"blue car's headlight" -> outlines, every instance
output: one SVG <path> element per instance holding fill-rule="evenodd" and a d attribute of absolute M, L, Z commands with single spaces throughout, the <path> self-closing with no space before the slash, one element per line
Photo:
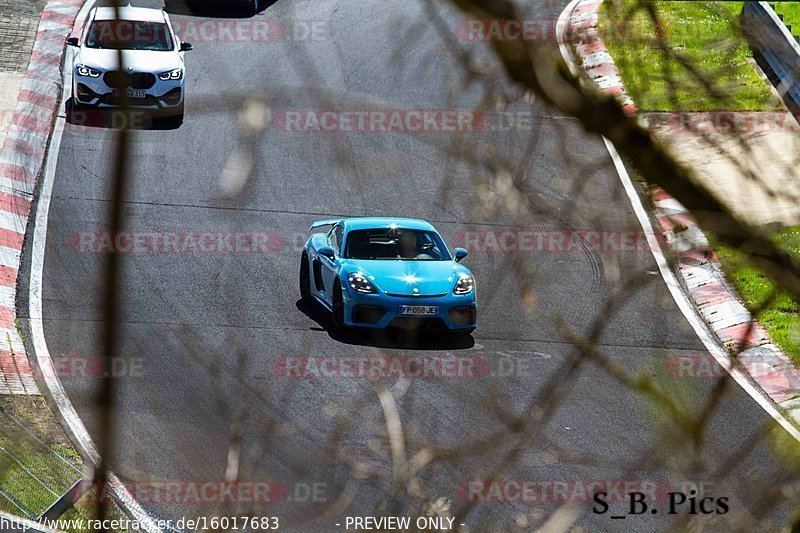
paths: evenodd
<path fill-rule="evenodd" d="M 78 64 L 75 68 L 78 75 L 84 77 L 90 77 L 95 78 L 99 77 L 102 73 L 98 70 L 82 65 Z"/>
<path fill-rule="evenodd" d="M 366 278 L 366 277 L 359 273 L 353 273 L 348 276 L 348 280 L 351 288 L 356 291 L 362 293 L 373 293 L 377 292 L 375 288 Z"/>
<path fill-rule="evenodd" d="M 162 81 L 173 80 L 178 80 L 182 79 L 183 75 L 183 68 L 177 68 L 170 71 L 159 73 L 159 77 Z"/>
<path fill-rule="evenodd" d="M 469 275 L 461 275 L 458 280 L 455 286 L 454 290 L 454 294 L 461 295 L 468 294 L 474 291 L 475 283 L 473 277 Z"/>

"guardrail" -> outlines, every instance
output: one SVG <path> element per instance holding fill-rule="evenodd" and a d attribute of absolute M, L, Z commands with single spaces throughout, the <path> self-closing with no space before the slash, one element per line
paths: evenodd
<path fill-rule="evenodd" d="M 745 2 L 742 14 L 742 28 L 753 50 L 754 58 L 776 88 L 786 105 L 798 121 L 800 121 L 800 46 L 781 19 L 768 3 L 762 2 Z"/>
<path fill-rule="evenodd" d="M 0 511 L 32 521 L 39 521 L 44 517 L 52 519 L 57 518 L 75 503 L 78 495 L 76 487 L 87 476 L 71 462 L 41 440 L 23 424 L 0 407 Z M 0 531 L 6 531 L 0 526 Z"/>

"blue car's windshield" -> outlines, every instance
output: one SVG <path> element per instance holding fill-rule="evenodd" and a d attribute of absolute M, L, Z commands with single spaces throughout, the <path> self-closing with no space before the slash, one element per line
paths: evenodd
<path fill-rule="evenodd" d="M 345 258 L 368 260 L 424 260 L 443 261 L 452 259 L 439 235 L 432 231 L 405 229 L 368 229 L 366 230 L 355 230 L 348 233 L 345 245 Z"/>

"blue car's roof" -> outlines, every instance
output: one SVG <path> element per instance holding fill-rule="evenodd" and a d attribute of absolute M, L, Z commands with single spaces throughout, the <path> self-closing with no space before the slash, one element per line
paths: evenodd
<path fill-rule="evenodd" d="M 423 220 L 406 218 L 362 217 L 364 218 L 352 218 L 344 220 L 344 227 L 345 231 L 364 229 L 389 228 L 393 225 L 400 229 L 411 229 L 436 231 L 434 227 L 428 222 Z"/>

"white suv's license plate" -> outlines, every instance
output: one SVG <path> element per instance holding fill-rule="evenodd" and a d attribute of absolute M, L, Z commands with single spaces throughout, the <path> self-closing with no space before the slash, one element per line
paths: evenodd
<path fill-rule="evenodd" d="M 129 89 L 125 91 L 114 90 L 114 96 L 120 97 L 124 94 L 127 98 L 145 98 L 146 94 L 144 90 L 135 90 Z"/>
<path fill-rule="evenodd" d="M 409 305 L 399 305 L 399 314 L 409 316 L 434 316 L 438 315 L 438 306 L 431 306 Z"/>

